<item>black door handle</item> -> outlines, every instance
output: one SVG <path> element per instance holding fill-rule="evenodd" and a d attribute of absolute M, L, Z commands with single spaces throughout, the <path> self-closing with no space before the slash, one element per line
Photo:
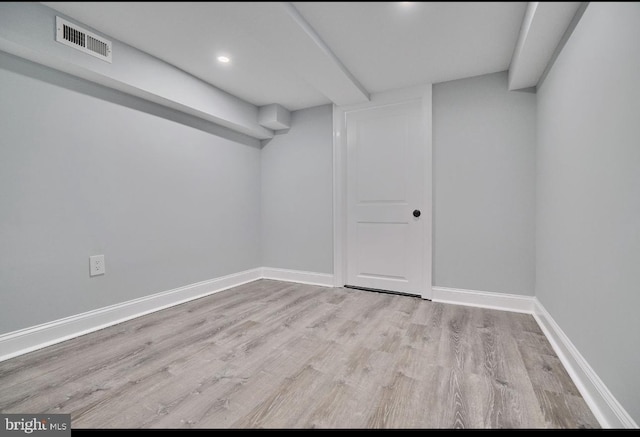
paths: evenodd
<path fill-rule="evenodd" d="M 418 217 L 420 217 L 421 213 L 421 211 L 416 209 L 416 210 L 413 211 L 413 216 L 417 218 Z"/>

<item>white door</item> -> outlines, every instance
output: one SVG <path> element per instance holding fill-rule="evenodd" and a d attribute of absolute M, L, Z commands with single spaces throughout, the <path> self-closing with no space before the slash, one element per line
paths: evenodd
<path fill-rule="evenodd" d="M 347 214 L 346 285 L 420 295 L 425 291 L 427 274 L 425 272 L 427 259 L 425 245 L 425 227 L 432 222 L 422 212 L 425 201 L 427 162 L 422 104 L 419 100 L 403 103 L 346 112 L 345 117 L 347 144 L 347 179 L 346 202 Z"/>

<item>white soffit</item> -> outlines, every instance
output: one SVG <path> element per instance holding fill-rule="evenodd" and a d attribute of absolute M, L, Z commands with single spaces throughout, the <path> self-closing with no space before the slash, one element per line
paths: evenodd
<path fill-rule="evenodd" d="M 281 3 L 271 2 L 256 3 L 250 2 L 42 2 L 48 6 L 84 24 L 162 60 L 226 92 L 257 106 L 279 103 L 290 111 L 332 102 L 292 69 L 286 61 L 290 57 L 287 46 L 272 46 L 258 28 L 279 32 L 276 22 L 271 20 L 273 15 L 287 15 Z M 287 36 L 291 40 L 300 39 L 303 31 L 299 28 Z M 224 65 L 216 60 L 218 56 L 230 57 L 230 62 Z M 307 58 L 314 53 L 306 53 Z"/>
<path fill-rule="evenodd" d="M 290 111 L 332 102 L 340 104 L 366 102 L 369 94 L 349 72 L 292 4 L 280 2 L 83 2 L 42 2 L 46 5 L 169 63 L 229 93 L 257 106 L 279 103 Z M 221 55 L 229 57 L 231 61 L 224 66 L 216 62 L 215 58 Z"/>
<path fill-rule="evenodd" d="M 253 105 L 183 72 L 171 65 L 108 36 L 113 50 L 113 63 L 108 63 L 71 48 L 56 41 L 56 11 L 35 2 L 0 2 L 0 50 L 69 74 L 187 113 L 257 139 L 273 138 L 273 132 L 258 124 L 258 108 Z M 75 25 L 93 33 L 102 38 L 108 37 L 100 31 L 70 17 L 63 17 Z"/>
<path fill-rule="evenodd" d="M 564 34 L 579 8 L 582 2 L 529 2 L 512 59 L 509 71 L 509 90 L 516 90 L 536 86 L 545 70 Z"/>

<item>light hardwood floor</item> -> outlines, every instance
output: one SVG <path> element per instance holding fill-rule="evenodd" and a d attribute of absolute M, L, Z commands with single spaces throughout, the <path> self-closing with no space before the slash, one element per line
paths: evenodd
<path fill-rule="evenodd" d="M 415 298 L 346 289 L 334 289 L 266 280 L 261 280 L 149 315 L 0 363 L 0 413 L 71 413 L 73 428 L 146 427 L 173 428 L 319 427 L 378 428 L 566 428 L 599 427 L 596 420 L 531 315 L 435 303 Z"/>

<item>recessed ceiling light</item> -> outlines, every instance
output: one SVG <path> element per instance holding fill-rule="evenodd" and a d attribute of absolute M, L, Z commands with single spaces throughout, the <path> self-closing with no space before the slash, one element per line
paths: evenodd
<path fill-rule="evenodd" d="M 400 5 L 405 6 L 410 6 L 414 4 L 416 2 L 400 2 L 399 1 Z"/>
<path fill-rule="evenodd" d="M 218 56 L 217 59 L 219 62 L 224 63 L 228 63 L 230 62 L 230 58 L 226 56 Z"/>

